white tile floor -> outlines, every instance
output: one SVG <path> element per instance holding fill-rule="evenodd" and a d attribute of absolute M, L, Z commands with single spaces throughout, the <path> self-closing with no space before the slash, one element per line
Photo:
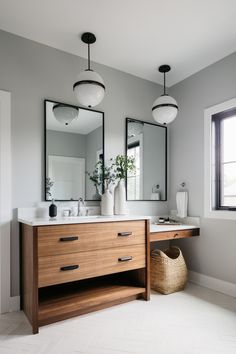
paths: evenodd
<path fill-rule="evenodd" d="M 119 354 L 123 353 L 146 354 L 236 354 L 236 299 L 189 283 L 185 291 L 165 296 L 156 293 L 152 294 L 150 302 L 140 301 L 135 301 L 125 304 L 40 328 L 40 333 L 36 335 L 31 335 L 31 330 L 22 312 L 16 312 L 0 316 L 0 354 L 27 353 L 34 354 L 69 354 L 73 353 L 90 354 Z"/>

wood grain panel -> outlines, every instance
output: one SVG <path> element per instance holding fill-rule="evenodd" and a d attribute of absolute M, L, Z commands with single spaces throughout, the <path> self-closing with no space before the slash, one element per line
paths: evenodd
<path fill-rule="evenodd" d="M 146 230 L 145 229 L 146 237 L 146 270 L 145 268 L 146 276 L 145 283 L 146 287 L 145 300 L 150 300 L 150 263 L 150 232 L 149 234 L 150 226 L 150 220 L 146 220 L 145 224 Z"/>
<path fill-rule="evenodd" d="M 22 307 L 33 328 L 33 333 L 38 333 L 38 287 L 37 280 L 38 282 L 37 243 L 37 236 L 36 229 L 30 226 L 24 224 L 22 225 L 21 244 L 21 270 L 22 274 L 21 285 L 21 301 Z"/>
<path fill-rule="evenodd" d="M 115 304 L 137 298 L 141 294 L 145 292 L 145 288 L 137 287 L 113 285 L 103 286 L 95 287 L 91 289 L 79 289 L 75 294 L 67 296 L 64 294 L 58 296 L 53 300 L 48 301 L 44 301 L 40 303 L 39 312 L 39 321 L 40 325 L 44 325 L 49 323 L 70 317 L 80 314 L 98 310 L 102 308 L 111 306 Z"/>
<path fill-rule="evenodd" d="M 134 246 L 118 247 L 112 249 L 108 249 L 85 252 L 76 253 L 54 256 L 39 257 L 39 287 L 69 282 L 109 274 L 147 267 L 146 266 L 146 250 L 145 245 L 132 245 Z M 80 266 L 76 269 L 67 271 L 62 271 L 60 267 L 75 266 Z M 131 255 L 132 260 L 122 262 L 117 259 Z"/>
<path fill-rule="evenodd" d="M 200 229 L 198 228 L 193 228 L 195 229 L 183 230 L 174 231 L 158 232 L 150 233 L 150 242 L 152 242 L 164 240 L 170 240 L 175 239 L 186 238 L 200 235 Z"/>
<path fill-rule="evenodd" d="M 80 224 L 66 225 L 44 226 L 38 227 L 38 251 L 39 257 L 53 255 L 82 252 L 90 250 L 95 250 L 139 244 L 145 244 L 145 221 L 140 221 L 115 222 L 103 223 Z M 124 233 L 127 232 L 132 234 L 125 236 L 119 236 L 118 233 Z M 69 237 L 78 237 L 78 239 L 70 241 Z M 61 240 L 63 237 L 64 241 Z"/>

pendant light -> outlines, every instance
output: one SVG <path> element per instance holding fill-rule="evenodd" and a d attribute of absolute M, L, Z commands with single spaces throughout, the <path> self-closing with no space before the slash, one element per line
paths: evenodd
<path fill-rule="evenodd" d="M 81 38 L 82 42 L 86 43 L 88 46 L 88 68 L 84 71 L 79 74 L 78 79 L 74 85 L 73 84 L 73 89 L 77 98 L 78 102 L 82 105 L 90 108 L 95 106 L 99 104 L 103 100 L 105 92 L 105 87 L 104 82 L 101 76 L 90 68 L 90 44 L 96 43 L 96 39 L 95 34 L 88 32 L 82 34 Z"/>
<path fill-rule="evenodd" d="M 78 107 L 62 104 L 55 104 L 52 109 L 53 111 L 53 113 L 58 122 L 64 125 L 69 125 L 74 119 L 78 117 L 79 108 Z"/>
<path fill-rule="evenodd" d="M 166 124 L 170 123 L 176 118 L 178 111 L 178 105 L 175 99 L 167 94 L 166 91 L 166 83 L 165 74 L 171 70 L 171 67 L 168 65 L 163 65 L 159 67 L 159 72 L 163 73 L 164 75 L 164 91 L 163 95 L 156 99 L 153 105 L 152 109 L 152 113 L 155 120 L 157 122 L 161 124 Z"/>

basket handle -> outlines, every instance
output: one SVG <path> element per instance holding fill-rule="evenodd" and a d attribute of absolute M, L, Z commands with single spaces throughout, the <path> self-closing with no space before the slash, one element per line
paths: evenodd
<path fill-rule="evenodd" d="M 163 251 L 159 249 L 156 249 L 152 251 L 151 254 L 154 255 L 159 255 L 164 258 L 169 258 Z"/>

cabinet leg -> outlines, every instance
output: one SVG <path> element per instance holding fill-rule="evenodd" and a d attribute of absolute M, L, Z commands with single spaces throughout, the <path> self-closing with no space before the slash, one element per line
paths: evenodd
<path fill-rule="evenodd" d="M 151 300 L 150 299 L 150 288 L 148 289 L 147 287 L 145 293 L 142 294 L 142 298 L 147 301 Z"/>
<path fill-rule="evenodd" d="M 39 333 L 39 329 L 38 325 L 33 325 L 32 328 L 32 334 L 38 334 Z"/>

